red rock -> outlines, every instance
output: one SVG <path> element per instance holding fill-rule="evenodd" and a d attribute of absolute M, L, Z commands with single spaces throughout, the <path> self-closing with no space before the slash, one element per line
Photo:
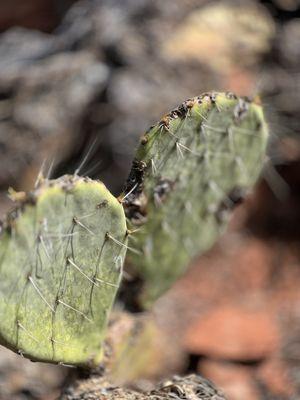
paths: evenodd
<path fill-rule="evenodd" d="M 259 393 L 252 375 L 253 374 L 250 368 L 248 367 L 236 365 L 224 362 L 220 362 L 211 360 L 204 360 L 199 363 L 198 372 L 205 377 L 211 380 L 222 389 L 229 400 L 256 400 L 260 399 Z"/>
<path fill-rule="evenodd" d="M 247 291 L 264 289 L 269 284 L 270 276 L 272 272 L 272 262 L 274 255 L 272 247 L 266 244 L 264 241 L 252 238 L 248 238 L 234 248 L 233 246 L 232 252 L 228 258 L 227 261 L 232 274 L 232 279 L 234 279 L 237 287 L 241 290 L 247 290 Z"/>
<path fill-rule="evenodd" d="M 233 92 L 238 94 L 244 96 L 250 93 L 253 93 L 255 89 L 255 85 L 257 82 L 257 77 L 254 72 L 244 68 L 244 69 L 237 67 L 232 67 L 225 78 L 225 83 L 226 87 L 230 87 Z"/>
<path fill-rule="evenodd" d="M 290 379 L 288 375 L 288 369 L 286 364 L 281 360 L 277 358 L 273 358 L 263 363 L 261 367 L 257 371 L 257 379 L 265 385 L 270 393 L 275 396 L 283 396 L 289 398 L 293 395 L 294 391 L 294 386 Z"/>
<path fill-rule="evenodd" d="M 52 0 L 28 0 L 24 1 L 14 0 L 8 1 L 1 1 L 0 10 L 0 32 L 17 25 L 33 29 L 39 29 L 45 31 L 50 31 L 58 25 L 59 17 L 57 10 L 55 8 L 55 2 Z"/>
<path fill-rule="evenodd" d="M 187 331 L 184 342 L 187 350 L 191 353 L 204 355 L 222 359 L 242 361 L 259 360 L 264 358 L 269 355 L 277 349 L 279 345 L 279 334 L 277 325 L 270 311 L 253 310 L 237 305 L 228 305 L 210 309 L 212 310 L 198 319 Z"/>

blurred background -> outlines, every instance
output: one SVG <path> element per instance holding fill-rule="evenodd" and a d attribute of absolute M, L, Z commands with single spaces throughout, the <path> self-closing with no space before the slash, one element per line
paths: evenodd
<path fill-rule="evenodd" d="M 175 0 L 0 0 L 0 216 L 12 207 L 6 191 L 11 186 L 18 190 L 31 190 L 40 171 L 51 177 L 73 172 L 80 166 L 80 174 L 101 179 L 114 194 L 119 194 L 128 173 L 139 136 L 165 113 L 186 99 L 208 90 L 231 91 L 239 95 L 260 96 L 270 128 L 271 136 L 267 163 L 262 178 L 249 198 L 235 211 L 229 230 L 209 253 L 194 261 L 187 274 L 156 304 L 154 312 L 163 337 L 176 334 L 176 355 L 164 363 L 164 371 L 153 361 L 153 378 L 163 377 L 172 372 L 197 372 L 217 383 L 231 400 L 300 399 L 300 89 L 300 0 L 255 0 L 251 1 Z M 2 348 L 0 352 L 0 399 L 38 399 L 51 400 L 57 398 L 67 378 L 67 371 L 60 367 L 31 363 Z"/>

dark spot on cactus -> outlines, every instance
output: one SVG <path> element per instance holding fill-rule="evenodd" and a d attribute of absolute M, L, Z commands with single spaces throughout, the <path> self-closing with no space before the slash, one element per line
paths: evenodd
<path fill-rule="evenodd" d="M 124 189 L 125 195 L 130 192 L 132 193 L 128 196 L 129 198 L 131 195 L 135 195 L 140 192 L 141 192 L 145 174 L 145 171 L 147 167 L 147 165 L 145 162 L 135 159 L 133 162 L 129 177 L 128 178 Z"/>
<path fill-rule="evenodd" d="M 231 99 L 233 100 L 237 99 L 237 97 L 234 93 L 230 92 L 226 92 L 225 95 L 227 99 Z"/>
<path fill-rule="evenodd" d="M 222 222 L 229 211 L 232 211 L 237 205 L 241 204 L 245 196 L 245 189 L 240 187 L 234 187 L 226 197 L 220 204 L 217 210 L 216 211 L 215 215 L 218 222 Z"/>
<path fill-rule="evenodd" d="M 96 205 L 96 208 L 99 209 L 103 208 L 108 206 L 108 202 L 109 201 L 105 200 L 100 203 Z"/>
<path fill-rule="evenodd" d="M 259 130 L 261 129 L 262 125 L 261 121 L 257 121 L 256 124 L 256 129 Z"/>
<path fill-rule="evenodd" d="M 142 136 L 141 140 L 141 144 L 144 145 L 146 145 L 148 142 L 149 138 L 147 134 L 143 135 L 145 136 Z"/>
<path fill-rule="evenodd" d="M 239 99 L 238 103 L 234 109 L 234 117 L 237 122 L 239 122 L 247 115 L 249 107 L 249 103 L 243 99 Z"/>
<path fill-rule="evenodd" d="M 170 115 L 168 114 L 164 116 L 159 123 L 159 128 L 162 128 L 166 130 L 169 130 L 170 126 Z"/>
<path fill-rule="evenodd" d="M 181 118 L 185 118 L 187 114 L 188 110 L 188 108 L 185 103 L 184 103 L 180 105 L 177 110 L 178 116 Z"/>
<path fill-rule="evenodd" d="M 213 104 L 217 103 L 216 102 L 216 97 L 217 97 L 216 93 L 211 93 L 210 95 L 210 99 Z"/>
<path fill-rule="evenodd" d="M 135 225 L 140 225 L 146 222 L 147 218 L 147 206 L 148 202 L 147 198 L 144 193 L 145 192 L 140 192 L 140 193 L 134 196 L 128 196 L 130 197 L 130 201 L 129 202 L 127 198 L 125 203 L 124 204 L 124 208 L 126 217 L 132 221 Z"/>
<path fill-rule="evenodd" d="M 236 188 L 233 188 L 231 192 L 230 192 L 228 196 L 230 200 L 234 203 L 234 206 L 239 205 L 243 200 L 246 194 L 246 190 L 244 188 L 238 187 L 234 187 Z"/>
<path fill-rule="evenodd" d="M 168 179 L 161 179 L 157 184 L 154 189 L 154 201 L 156 205 L 159 205 L 164 202 L 167 197 L 168 194 L 173 190 L 175 183 L 175 182 Z"/>
<path fill-rule="evenodd" d="M 211 103 L 212 102 L 211 97 L 212 94 L 208 92 L 207 93 L 203 93 L 201 96 L 202 100 L 205 100 Z"/>
<path fill-rule="evenodd" d="M 36 199 L 32 196 L 27 196 L 25 200 L 18 204 L 18 207 L 9 212 L 6 216 L 4 221 L 2 221 L 2 230 L 6 230 L 7 233 L 10 234 L 12 233 L 15 223 L 19 216 L 28 204 L 34 205 L 36 201 Z"/>
<path fill-rule="evenodd" d="M 170 121 L 177 118 L 185 118 L 188 112 L 197 102 L 200 103 L 201 101 L 200 96 L 197 97 L 188 99 L 175 109 L 172 110 L 162 118 L 158 125 L 160 129 L 161 128 L 165 128 L 167 131 L 169 128 Z M 150 128 L 150 130 L 154 128 L 156 126 L 155 125 Z M 148 130 L 147 133 L 149 132 Z M 144 144 L 146 143 L 141 143 Z"/>
<path fill-rule="evenodd" d="M 143 192 L 143 185 L 145 174 L 147 167 L 147 163 L 135 159 L 133 162 L 131 171 L 126 183 L 124 190 L 125 195 L 124 198 L 124 203 L 123 201 L 126 216 L 132 220 L 134 220 L 137 224 L 145 222 L 146 214 L 147 199 Z"/>
<path fill-rule="evenodd" d="M 190 109 L 196 104 L 196 98 L 191 98 L 185 101 L 185 103 L 187 108 Z"/>
<path fill-rule="evenodd" d="M 124 304 L 125 310 L 133 313 L 137 313 L 143 311 L 144 311 L 140 303 L 140 297 L 143 290 L 144 284 L 145 283 L 142 277 L 137 274 L 132 276 L 128 279 L 123 279 L 123 284 L 120 289 L 118 294 L 118 298 L 119 298 L 122 304 Z M 130 265 L 126 267 L 130 269 Z"/>
<path fill-rule="evenodd" d="M 146 132 L 147 133 L 148 133 L 156 126 L 154 123 L 153 126 L 152 124 Z"/>
<path fill-rule="evenodd" d="M 172 110 L 169 115 L 172 120 L 178 118 L 179 118 L 179 114 L 177 109 L 173 110 Z"/>

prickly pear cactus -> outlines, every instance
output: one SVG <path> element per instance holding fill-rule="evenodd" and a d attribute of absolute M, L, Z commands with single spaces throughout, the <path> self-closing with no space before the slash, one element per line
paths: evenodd
<path fill-rule="evenodd" d="M 20 201 L 19 207 L 4 222 L 0 239 L 0 342 L 20 354 L 33 360 L 71 364 L 96 364 L 101 358 L 101 345 L 105 332 L 107 317 L 114 299 L 121 278 L 123 261 L 126 249 L 126 225 L 125 216 L 121 205 L 100 182 L 72 176 L 65 176 L 56 180 L 43 180 L 30 195 L 16 196 Z"/>
<path fill-rule="evenodd" d="M 141 139 L 123 195 L 123 201 L 127 217 L 131 222 L 131 229 L 140 228 L 133 237 L 135 241 L 134 246 L 141 254 L 131 253 L 129 261 L 144 282 L 143 300 L 146 305 L 150 303 L 168 288 L 184 270 L 192 257 L 208 249 L 215 241 L 222 231 L 228 218 L 227 212 L 236 202 L 256 181 L 262 168 L 268 134 L 261 106 L 243 98 L 238 98 L 232 94 L 218 93 L 209 93 L 187 100 L 180 107 L 166 115 L 159 123 L 152 127 Z"/>

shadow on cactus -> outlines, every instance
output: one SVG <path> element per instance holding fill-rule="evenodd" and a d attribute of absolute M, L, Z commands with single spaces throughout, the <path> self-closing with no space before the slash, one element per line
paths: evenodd
<path fill-rule="evenodd" d="M 268 135 L 261 106 L 231 94 L 211 93 L 188 100 L 150 129 L 141 139 L 123 195 L 117 201 L 101 182 L 75 176 L 65 176 L 56 180 L 41 180 L 35 190 L 28 195 L 16 196 L 20 204 L 3 222 L 0 245 L 0 343 L 32 360 L 79 365 L 96 365 L 101 361 L 108 317 L 122 276 L 122 268 L 127 248 L 127 263 L 144 284 L 138 299 L 143 306 L 148 306 L 167 289 L 183 273 L 192 257 L 207 250 L 217 239 L 227 222 L 228 212 L 245 192 L 254 184 L 262 168 Z M 128 235 L 134 239 L 132 246 L 127 246 Z M 128 219 L 129 230 L 126 225 L 125 212 Z"/>

